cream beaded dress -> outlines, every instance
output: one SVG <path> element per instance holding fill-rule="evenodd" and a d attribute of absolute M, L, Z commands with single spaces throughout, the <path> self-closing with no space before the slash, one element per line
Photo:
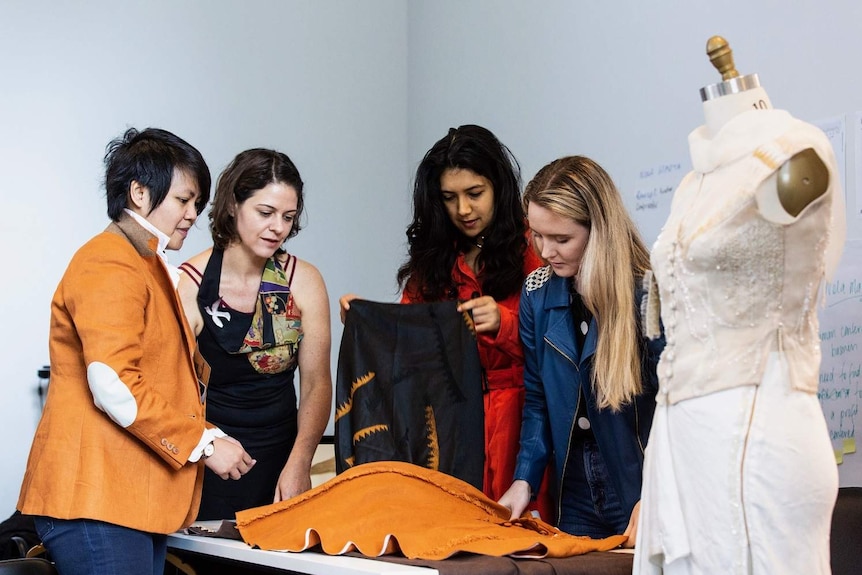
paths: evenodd
<path fill-rule="evenodd" d="M 634 574 L 829 573 L 829 535 L 831 514 L 838 486 L 837 472 L 825 421 L 816 396 L 820 358 L 817 305 L 823 279 L 836 268 L 844 239 L 844 203 L 834 155 L 824 132 L 779 110 L 752 110 L 733 118 L 711 140 L 703 126 L 689 136 L 693 168 L 676 190 L 670 215 L 654 246 L 651 258 L 661 302 L 661 315 L 667 343 L 658 368 L 660 384 L 657 408 L 646 455 L 644 484 Z M 830 170 L 828 191 L 793 218 L 782 210 L 776 196 L 775 172 L 787 159 L 805 148 L 813 148 Z"/>

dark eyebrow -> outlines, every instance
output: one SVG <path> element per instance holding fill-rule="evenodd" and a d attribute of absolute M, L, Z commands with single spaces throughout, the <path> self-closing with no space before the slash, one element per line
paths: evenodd
<path fill-rule="evenodd" d="M 273 211 L 276 212 L 278 211 L 275 207 L 265 203 L 256 204 L 256 207 L 261 208 L 265 208 Z M 297 209 L 291 209 L 293 210 L 288 210 L 284 213 L 294 213 L 294 214 L 299 210 Z"/>
<path fill-rule="evenodd" d="M 476 191 L 478 189 L 484 189 L 486 184 L 480 183 L 465 189 L 464 192 L 468 193 L 472 191 Z M 441 188 L 441 193 L 455 193 L 457 192 L 453 190 L 449 190 Z"/>

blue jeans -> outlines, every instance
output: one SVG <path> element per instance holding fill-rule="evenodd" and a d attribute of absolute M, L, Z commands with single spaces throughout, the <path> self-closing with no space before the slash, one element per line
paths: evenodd
<path fill-rule="evenodd" d="M 561 530 L 574 535 L 602 538 L 623 533 L 628 526 L 629 516 L 624 513 L 618 496 L 611 482 L 607 468 L 594 439 L 573 439 L 566 468 L 566 475 L 563 479 L 560 514 L 558 525 Z"/>
<path fill-rule="evenodd" d="M 84 519 L 64 520 L 47 517 L 35 517 L 36 529 L 49 555 L 62 575 L 163 575 L 167 548 L 167 539 L 165 534 L 153 534 L 99 521 Z"/>

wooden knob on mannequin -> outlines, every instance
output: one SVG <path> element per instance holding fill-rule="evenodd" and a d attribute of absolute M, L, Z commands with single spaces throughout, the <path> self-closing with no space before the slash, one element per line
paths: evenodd
<path fill-rule="evenodd" d="M 708 40 L 706 50 L 712 64 L 719 72 L 722 76 L 724 81 L 740 76 L 734 65 L 732 52 L 726 39 L 720 36 L 713 36 Z"/>

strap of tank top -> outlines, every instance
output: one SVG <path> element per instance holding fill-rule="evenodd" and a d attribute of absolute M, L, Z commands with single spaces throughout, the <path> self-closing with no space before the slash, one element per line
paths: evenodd
<path fill-rule="evenodd" d="M 185 262 L 178 267 L 179 270 L 185 272 L 192 281 L 194 281 L 199 288 L 203 276 L 202 273 L 188 262 Z"/>
<path fill-rule="evenodd" d="M 296 256 L 288 254 L 289 259 L 286 263 L 285 268 L 285 274 L 287 277 L 287 284 L 289 288 L 291 285 L 297 265 L 297 260 Z"/>

